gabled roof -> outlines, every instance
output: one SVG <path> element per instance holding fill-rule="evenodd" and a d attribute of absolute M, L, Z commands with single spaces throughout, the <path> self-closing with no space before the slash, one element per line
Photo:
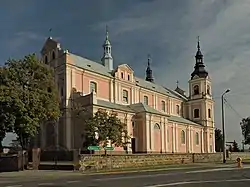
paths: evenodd
<path fill-rule="evenodd" d="M 141 103 L 137 103 L 135 104 L 129 105 L 130 108 L 133 109 L 136 113 L 145 112 L 156 114 L 161 115 L 167 116 L 167 114 L 165 114 L 145 104 Z"/>
<path fill-rule="evenodd" d="M 171 116 L 167 118 L 169 119 L 167 120 L 181 123 L 194 125 L 198 126 L 202 126 L 202 125 L 189 120 L 182 117 L 176 116 Z"/>
<path fill-rule="evenodd" d="M 100 106 L 105 108 L 109 108 L 111 109 L 124 111 L 132 113 L 139 113 L 143 112 L 155 114 L 165 116 L 167 116 L 168 120 L 170 121 L 187 124 L 199 126 L 201 126 L 201 125 L 189 120 L 182 117 L 176 116 L 168 115 L 153 108 L 149 106 L 142 103 L 138 103 L 130 105 L 123 105 L 114 103 L 107 101 L 101 100 L 97 100 L 97 102 L 96 106 Z"/>
<path fill-rule="evenodd" d="M 133 110 L 127 106 L 126 105 L 122 105 L 114 103 L 108 101 L 100 100 L 98 98 L 97 103 L 96 105 L 99 106 L 112 109 L 125 111 L 128 112 L 134 113 L 134 110 Z"/>
<path fill-rule="evenodd" d="M 111 72 L 108 68 L 104 66 L 100 63 L 95 62 L 86 58 L 81 57 L 77 55 L 70 53 L 69 53 L 71 61 L 72 61 L 74 65 L 79 67 L 93 72 L 98 73 L 105 76 L 112 77 Z"/>
<path fill-rule="evenodd" d="M 150 90 L 153 91 L 160 93 L 164 95 L 170 96 L 176 98 L 181 99 L 181 97 L 179 96 L 176 95 L 178 94 L 174 94 L 170 92 L 170 89 L 168 89 L 160 85 L 153 83 L 137 77 L 135 77 L 136 83 L 137 85 Z"/>
<path fill-rule="evenodd" d="M 81 68 L 100 74 L 109 77 L 113 77 L 112 74 L 112 72 L 106 67 L 102 65 L 102 64 L 88 59 L 77 55 L 72 53 L 69 53 L 70 58 L 74 65 L 80 68 Z M 160 93 L 164 95 L 165 95 L 179 99 L 184 99 L 184 97 L 170 89 L 166 88 L 162 86 L 145 80 L 137 77 L 135 77 L 136 85 L 137 85 L 143 88 Z M 126 65 L 127 66 L 130 68 L 130 66 Z M 124 65 L 126 64 L 121 64 Z"/>
<path fill-rule="evenodd" d="M 45 52 L 47 48 L 53 48 L 57 47 L 58 43 L 59 44 L 56 40 L 52 39 L 52 37 L 51 37 L 47 38 L 47 39 L 41 51 L 41 53 Z"/>
<path fill-rule="evenodd" d="M 116 70 L 120 67 L 125 67 L 131 71 L 131 72 L 135 72 L 134 71 L 128 64 L 121 64 L 117 66 Z"/>

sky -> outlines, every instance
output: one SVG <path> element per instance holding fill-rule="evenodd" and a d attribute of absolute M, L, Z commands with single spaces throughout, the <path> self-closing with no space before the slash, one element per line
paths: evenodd
<path fill-rule="evenodd" d="M 104 39 L 106 25 L 108 25 L 112 47 L 112 53 L 115 66 L 124 63 L 128 64 L 134 69 L 136 76 L 145 77 L 145 71 L 147 63 L 147 55 L 151 54 L 153 72 L 156 82 L 175 90 L 177 79 L 180 86 L 188 92 L 188 81 L 194 66 L 197 41 L 197 36 L 200 36 L 201 48 L 204 55 L 204 61 L 212 81 L 213 96 L 215 101 L 215 121 L 216 127 L 221 128 L 221 94 L 227 89 L 232 90 L 226 95 L 227 103 L 225 107 L 225 118 L 227 141 L 236 141 L 241 142 L 242 138 L 239 124 L 242 118 L 250 116 L 250 78 L 249 74 L 250 54 L 250 0 L 244 0 L 125 0 L 76 0 L 72 1 L 64 0 L 56 1 L 42 0 L 1 0 L 0 13 L 0 20 L 1 24 L 0 31 L 0 63 L 3 64 L 8 58 L 20 58 L 35 51 L 38 55 L 47 37 L 51 36 L 59 41 L 64 49 L 99 62 L 102 55 L 102 46 Z"/>

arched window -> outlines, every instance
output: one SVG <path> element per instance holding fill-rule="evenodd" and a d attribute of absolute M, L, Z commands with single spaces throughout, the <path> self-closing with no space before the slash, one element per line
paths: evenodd
<path fill-rule="evenodd" d="M 123 101 L 124 103 L 128 103 L 128 91 L 127 90 L 123 90 Z"/>
<path fill-rule="evenodd" d="M 53 50 L 52 54 L 52 58 L 54 61 L 55 57 L 55 52 Z"/>
<path fill-rule="evenodd" d="M 210 87 L 211 86 L 207 85 L 207 94 L 210 95 L 211 94 Z"/>
<path fill-rule="evenodd" d="M 49 57 L 45 56 L 45 61 L 44 59 L 46 65 L 47 63 L 48 65 L 48 58 Z"/>
<path fill-rule="evenodd" d="M 160 130 L 160 128 L 159 124 L 156 123 L 154 126 L 154 130 Z"/>
<path fill-rule="evenodd" d="M 179 116 L 180 112 L 180 106 L 178 105 L 176 105 L 176 114 L 178 114 Z"/>
<path fill-rule="evenodd" d="M 195 139 L 196 145 L 199 145 L 199 134 L 200 133 L 196 132 Z"/>
<path fill-rule="evenodd" d="M 161 101 L 161 107 L 162 111 L 166 112 L 165 111 L 166 104 L 165 101 Z"/>
<path fill-rule="evenodd" d="M 135 122 L 133 120 L 132 125 L 133 130 L 135 127 Z"/>
<path fill-rule="evenodd" d="M 181 132 L 181 143 L 184 144 L 185 144 L 185 131 L 183 129 Z"/>
<path fill-rule="evenodd" d="M 196 84 L 193 88 L 194 95 L 199 95 L 199 86 L 197 85 Z"/>
<path fill-rule="evenodd" d="M 90 92 L 94 92 L 97 93 L 97 83 L 96 83 L 92 81 L 90 83 Z"/>
<path fill-rule="evenodd" d="M 211 118 L 211 109 L 208 109 L 208 118 Z"/>
<path fill-rule="evenodd" d="M 144 104 L 148 105 L 148 96 L 144 96 Z"/>
<path fill-rule="evenodd" d="M 194 118 L 199 118 L 200 114 L 199 116 L 199 109 L 194 109 Z"/>

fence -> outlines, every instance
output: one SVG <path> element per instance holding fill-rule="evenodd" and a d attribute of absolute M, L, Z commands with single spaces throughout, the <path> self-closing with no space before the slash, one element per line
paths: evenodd
<path fill-rule="evenodd" d="M 222 153 L 210 153 L 212 154 L 204 153 L 194 153 L 192 154 L 138 154 L 116 155 L 81 155 L 79 164 L 80 166 L 80 170 L 88 171 L 97 170 L 102 170 L 125 169 L 132 168 L 151 167 L 159 167 L 165 165 L 177 164 L 200 163 L 214 163 L 222 161 Z M 230 153 L 228 159 L 228 160 L 233 161 L 238 157 L 240 157 L 244 160 L 245 159 L 250 159 L 250 153 Z"/>

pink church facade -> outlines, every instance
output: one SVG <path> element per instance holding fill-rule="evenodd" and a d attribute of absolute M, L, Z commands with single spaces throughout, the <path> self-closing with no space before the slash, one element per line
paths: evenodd
<path fill-rule="evenodd" d="M 54 130 L 57 134 L 56 139 L 49 134 L 53 130 L 51 125 L 42 125 L 41 142 L 43 148 L 58 144 L 62 147 L 69 149 L 81 149 L 83 144 L 82 130 L 84 125 L 80 119 L 76 119 L 72 114 L 72 109 L 77 105 L 85 107 L 93 114 L 100 109 L 117 113 L 119 118 L 127 125 L 127 129 L 131 139 L 128 147 L 128 151 L 134 153 L 200 153 L 211 153 L 215 152 L 214 120 L 214 104 L 211 93 L 212 84 L 204 65 L 203 60 L 203 56 L 200 50 L 199 41 L 196 56 L 195 68 L 189 81 L 189 93 L 187 97 L 183 90 L 178 87 L 174 90 L 162 86 L 155 83 L 150 65 L 150 57 L 148 60 L 148 65 L 146 73 L 146 79 L 136 77 L 133 69 L 128 64 L 121 64 L 113 69 L 113 60 L 111 50 L 111 44 L 108 37 L 108 33 L 106 33 L 106 38 L 103 45 L 104 51 L 103 57 L 99 63 L 79 56 L 62 49 L 59 43 L 50 37 L 45 43 L 41 52 L 44 63 L 54 67 L 57 84 L 61 100 L 61 108 L 63 111 L 63 115 L 57 124 Z M 122 151 L 121 148 L 116 148 L 115 151 Z"/>

